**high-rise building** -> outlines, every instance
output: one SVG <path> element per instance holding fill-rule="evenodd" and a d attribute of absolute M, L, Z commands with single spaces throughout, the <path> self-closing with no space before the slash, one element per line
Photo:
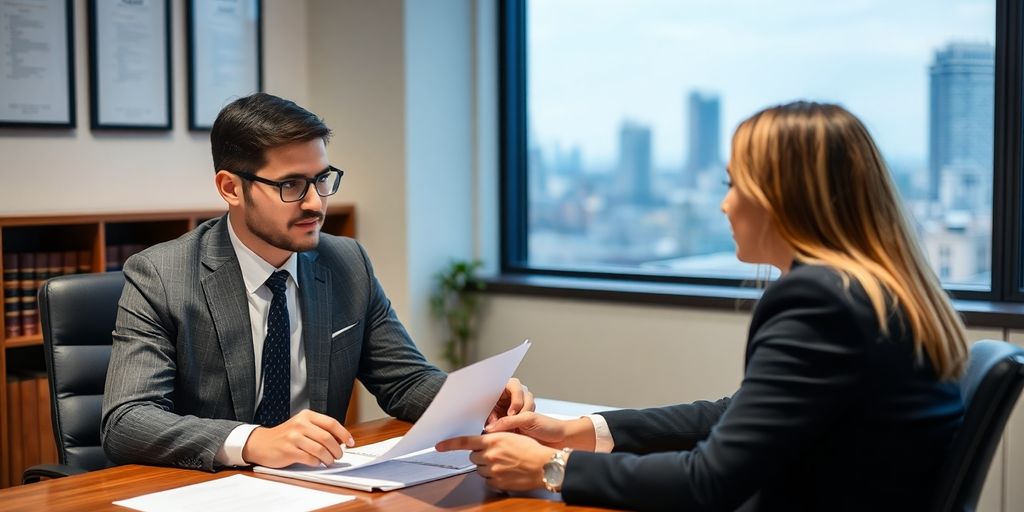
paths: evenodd
<path fill-rule="evenodd" d="M 619 175 L 618 180 L 620 196 L 629 201 L 636 204 L 650 204 L 652 197 L 652 163 L 651 128 L 629 121 L 625 121 L 620 128 L 619 141 Z"/>
<path fill-rule="evenodd" d="M 929 183 L 929 200 L 942 203 L 945 208 L 972 210 L 991 206 L 991 192 L 993 155 L 994 65 L 995 50 L 991 44 L 954 42 L 937 51 L 930 70 Z"/>
<path fill-rule="evenodd" d="M 721 166 L 720 125 L 720 100 L 716 94 L 707 94 L 696 91 L 692 91 L 689 95 L 687 117 L 687 145 L 688 157 L 683 170 L 683 187 L 692 188 L 696 185 L 698 174 Z"/>

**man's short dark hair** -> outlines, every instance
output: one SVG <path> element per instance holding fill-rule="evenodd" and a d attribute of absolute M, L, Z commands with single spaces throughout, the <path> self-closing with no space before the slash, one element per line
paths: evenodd
<path fill-rule="evenodd" d="M 266 164 L 266 150 L 293 143 L 305 142 L 319 138 L 327 143 L 332 133 L 320 117 L 288 100 L 267 93 L 257 93 L 236 100 L 224 107 L 218 115 L 213 125 L 210 137 L 215 171 L 228 170 L 254 173 Z"/>

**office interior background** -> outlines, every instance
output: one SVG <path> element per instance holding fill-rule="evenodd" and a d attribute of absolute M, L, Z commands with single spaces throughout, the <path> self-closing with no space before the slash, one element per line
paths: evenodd
<path fill-rule="evenodd" d="M 498 283 L 483 295 L 475 355 L 491 355 L 529 338 L 534 345 L 517 374 L 537 396 L 622 407 L 641 407 L 729 396 L 740 382 L 749 314 L 739 298 L 756 296 L 756 287 L 725 293 L 721 290 L 771 277 L 767 270 L 737 263 L 725 217 L 719 212 L 731 131 L 740 120 L 762 107 L 798 98 L 840 102 L 863 119 L 877 139 L 931 262 L 943 283 L 966 299 L 993 288 L 993 169 L 997 1 L 991 0 L 860 2 L 838 5 L 792 0 L 769 9 L 754 1 L 698 2 L 545 0 L 530 2 L 520 32 L 500 29 L 500 3 L 486 0 L 263 0 L 263 88 L 320 114 L 335 132 L 328 151 L 332 164 L 346 170 L 341 191 L 330 202 L 355 205 L 358 235 L 399 315 L 427 357 L 441 363 L 444 331 L 428 310 L 434 274 L 451 259 L 482 259 L 486 275 L 518 275 L 515 287 Z M 75 0 L 76 130 L 0 130 L 0 216 L 223 208 L 214 190 L 208 132 L 188 130 L 183 0 L 172 1 L 173 130 L 164 132 L 90 131 L 86 1 Z M 525 187 L 513 206 L 503 176 L 502 38 L 523 43 L 527 94 L 516 104 L 525 114 Z M 989 475 L 980 510 L 1024 510 L 1024 455 L 1024 415 L 1019 404 Z M 622 294 L 595 299 L 563 291 L 580 276 L 603 278 L 583 282 L 591 291 L 642 286 L 665 295 L 699 293 L 705 284 L 720 300 L 661 301 Z M 970 339 L 996 338 L 1024 346 L 1024 330 L 978 324 L 969 326 Z M 529 291 L 521 276 L 537 276 L 563 292 Z M 382 415 L 368 394 L 361 401 L 361 420 Z"/>

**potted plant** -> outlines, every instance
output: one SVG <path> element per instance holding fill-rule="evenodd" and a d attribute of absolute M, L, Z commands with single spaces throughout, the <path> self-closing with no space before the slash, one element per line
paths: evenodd
<path fill-rule="evenodd" d="M 441 271 L 434 275 L 437 288 L 431 299 L 431 308 L 434 316 L 443 321 L 446 328 L 446 337 L 444 358 L 455 370 L 468 362 L 470 344 L 473 334 L 473 322 L 478 306 L 478 299 L 475 292 L 485 289 L 484 283 L 477 278 L 476 273 L 483 263 L 478 260 L 469 261 L 457 260 L 451 262 Z"/>

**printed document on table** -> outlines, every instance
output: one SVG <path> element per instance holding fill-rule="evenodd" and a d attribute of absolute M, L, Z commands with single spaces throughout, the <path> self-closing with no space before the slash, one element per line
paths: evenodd
<path fill-rule="evenodd" d="M 468 461 L 468 452 L 437 453 L 433 448 L 440 441 L 454 437 L 479 434 L 490 412 L 531 345 L 529 339 L 517 347 L 451 373 L 434 399 L 422 416 L 404 436 L 365 446 L 347 449 L 342 457 L 326 468 L 295 465 L 276 470 L 259 466 L 253 469 L 258 472 L 358 488 L 349 477 L 355 478 L 365 476 L 372 480 L 386 480 L 389 484 L 369 487 L 388 490 L 424 482 L 470 471 L 475 467 Z M 370 472 L 369 467 L 389 461 L 396 462 Z"/>
<path fill-rule="evenodd" d="M 312 468 L 308 466 L 297 465 L 282 469 L 254 468 L 258 472 L 368 491 L 378 490 L 389 491 L 473 471 L 476 467 L 469 459 L 469 451 L 435 452 L 434 447 L 391 459 L 381 457 L 399 443 L 403 437 L 396 437 L 378 443 L 347 449 L 342 460 L 328 468 Z"/>
<path fill-rule="evenodd" d="M 242 475 L 234 475 L 228 477 L 113 502 L 113 504 L 145 512 L 165 512 L 187 510 L 201 510 L 205 512 L 214 512 L 243 510 L 247 512 L 306 512 L 353 500 L 354 496 L 331 493 Z"/>

